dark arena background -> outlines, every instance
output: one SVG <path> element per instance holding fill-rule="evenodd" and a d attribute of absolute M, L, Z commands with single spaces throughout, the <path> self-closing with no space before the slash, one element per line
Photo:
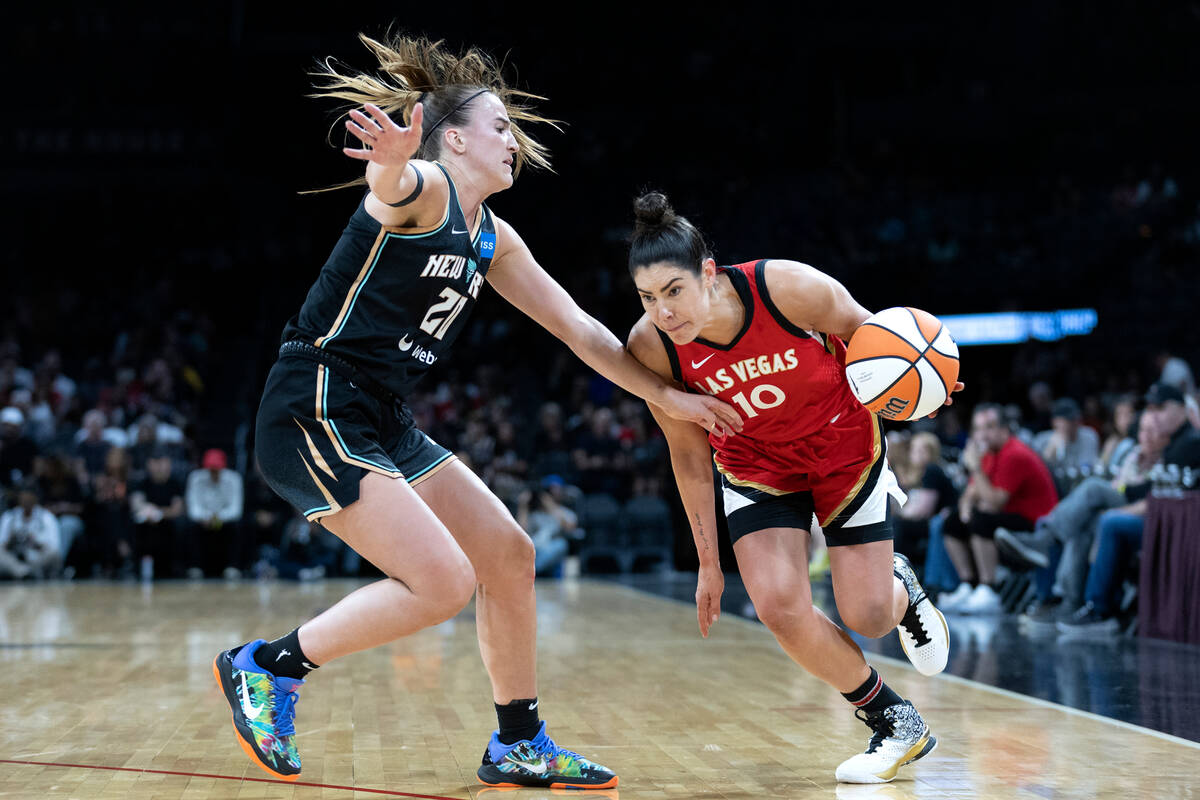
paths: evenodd
<path fill-rule="evenodd" d="M 357 177 L 335 103 L 307 98 L 316 60 L 329 55 L 357 69 L 374 66 L 356 35 L 403 31 L 482 48 L 505 60 L 510 82 L 547 98 L 538 108 L 564 125 L 531 130 L 552 152 L 554 173 L 527 169 L 488 205 L 519 230 L 541 265 L 622 341 L 643 311 L 625 263 L 636 195 L 657 188 L 707 235 L 719 265 L 772 257 L 806 262 L 836 278 L 869 310 L 909 305 L 939 315 L 959 341 L 964 389 L 935 420 L 888 424 L 889 459 L 904 489 L 935 504 L 898 525 L 897 541 L 950 621 L 950 666 L 935 680 L 911 671 L 896 636 L 857 640 L 939 729 L 940 750 L 881 788 L 834 784 L 833 765 L 862 747 L 862 729 L 832 692 L 786 658 L 757 618 L 722 529 L 725 618 L 707 641 L 695 632 L 696 555 L 662 436 L 642 401 L 616 388 L 488 288 L 456 346 L 407 401 L 419 426 L 474 470 L 535 538 L 546 717 L 562 739 L 621 771 L 625 797 L 1200 797 L 1200 488 L 1196 371 L 1200 369 L 1200 3 L 821 4 L 701 6 L 353 3 L 320 7 L 218 0 L 199 4 L 26 3 L 6 10 L 0 38 L 8 66 L 0 141 L 0 509 L 16 517 L 0 531 L 0 797 L 220 797 L 483 796 L 474 758 L 493 723 L 470 607 L 453 621 L 322 671 L 298 709 L 307 785 L 272 782 L 237 751 L 209 667 L 214 654 L 264 630 L 289 630 L 381 573 L 275 497 L 254 468 L 254 416 L 286 322 L 297 311 L 361 196 L 360 188 L 304 194 Z M 1000 542 L 994 582 L 961 582 L 947 523 L 970 476 L 964 453 L 980 403 L 998 404 L 999 424 L 1042 456 L 1063 504 L 1090 481 L 1110 482 L 1145 419 L 1165 429 L 1163 455 L 1141 466 L 1149 497 L 1135 510 L 1113 501 L 1056 540 L 1033 522 Z M 242 481 L 241 507 L 216 534 L 194 519 L 189 476 L 222 463 Z M 25 495 L 59 519 L 57 547 L 40 562 L 15 531 Z M 158 461 L 183 504 L 176 521 L 156 522 L 140 507 Z M 837 620 L 826 557 L 818 548 L 810 571 L 815 602 Z"/>

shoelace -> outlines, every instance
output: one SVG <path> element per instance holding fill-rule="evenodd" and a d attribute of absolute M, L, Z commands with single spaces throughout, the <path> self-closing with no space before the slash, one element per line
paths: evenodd
<path fill-rule="evenodd" d="M 873 753 L 887 736 L 891 736 L 894 732 L 893 722 L 886 717 L 883 711 L 872 714 L 866 712 L 861 709 L 855 709 L 855 716 L 866 724 L 874 731 L 868 746 L 867 753 Z"/>
<path fill-rule="evenodd" d="M 530 742 L 529 750 L 536 755 L 546 759 L 547 762 L 553 761 L 559 754 L 584 760 L 580 754 L 560 747 L 551 739 L 547 736 L 541 743 Z"/>
<path fill-rule="evenodd" d="M 274 702 L 273 717 L 276 736 L 290 736 L 295 734 L 294 723 L 295 705 L 298 700 L 298 692 L 286 692 L 280 689 L 277 685 L 273 685 L 272 694 Z"/>
<path fill-rule="evenodd" d="M 917 611 L 917 605 L 927 599 L 926 593 L 922 591 L 917 597 L 915 602 L 911 602 L 900 624 L 913 636 L 915 645 L 919 647 L 927 644 L 931 641 L 927 631 L 923 624 Z"/>

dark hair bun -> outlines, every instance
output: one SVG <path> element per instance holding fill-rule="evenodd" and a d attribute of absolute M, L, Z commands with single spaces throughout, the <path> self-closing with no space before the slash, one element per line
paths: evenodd
<path fill-rule="evenodd" d="M 635 235 L 647 233 L 673 223 L 676 216 L 665 195 L 660 192 L 646 192 L 635 201 L 635 214 L 636 220 Z"/>

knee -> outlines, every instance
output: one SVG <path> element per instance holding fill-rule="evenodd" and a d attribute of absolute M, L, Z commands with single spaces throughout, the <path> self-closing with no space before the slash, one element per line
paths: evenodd
<path fill-rule="evenodd" d="M 441 621 L 454 617 L 472 600 L 476 587 L 476 574 L 470 562 L 462 553 L 457 553 L 457 558 L 449 559 L 432 574 L 425 576 L 427 583 L 431 588 L 426 597 L 434 617 Z"/>
<path fill-rule="evenodd" d="M 809 628 L 814 618 L 814 611 L 810 603 L 804 602 L 795 596 L 796 592 L 770 591 L 754 599 L 755 612 L 762 623 L 776 636 L 786 636 L 800 633 Z"/>
<path fill-rule="evenodd" d="M 858 602 L 842 611 L 842 619 L 845 625 L 852 630 L 868 638 L 880 638 L 888 634 L 895 626 L 895 621 L 892 617 L 894 612 L 891 600 L 887 598 L 881 598 L 877 600 L 867 600 Z"/>
<path fill-rule="evenodd" d="M 479 583 L 486 585 L 521 583 L 532 583 L 535 577 L 535 548 L 531 538 L 512 520 L 506 524 L 499 525 L 489 536 L 489 545 L 486 562 L 477 564 L 476 569 Z"/>

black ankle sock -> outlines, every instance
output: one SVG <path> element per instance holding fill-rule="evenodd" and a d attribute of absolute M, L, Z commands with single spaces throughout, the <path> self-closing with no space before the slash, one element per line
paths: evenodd
<path fill-rule="evenodd" d="M 540 727 L 537 698 L 515 700 L 505 705 L 495 704 L 499 727 L 499 739 L 504 745 L 513 744 L 519 741 L 533 738 L 538 734 Z"/>
<path fill-rule="evenodd" d="M 300 679 L 319 666 L 308 661 L 299 644 L 297 628 L 288 634 L 273 641 L 264 643 L 254 654 L 254 660 L 260 666 L 278 677 Z"/>
<path fill-rule="evenodd" d="M 850 693 L 842 693 L 844 697 L 855 706 L 864 710 L 869 714 L 877 713 L 890 706 L 902 703 L 902 699 L 884 683 L 875 669 L 871 668 L 870 675 L 862 685 Z"/>

